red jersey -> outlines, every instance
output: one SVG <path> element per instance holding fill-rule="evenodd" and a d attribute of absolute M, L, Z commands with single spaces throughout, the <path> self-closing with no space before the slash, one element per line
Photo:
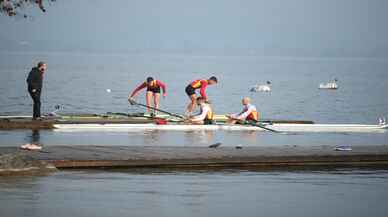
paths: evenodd
<path fill-rule="evenodd" d="M 200 89 L 200 94 L 203 98 L 207 99 L 206 93 L 206 89 L 208 85 L 208 81 L 204 79 L 199 79 L 197 80 L 196 80 L 192 82 L 190 83 L 192 84 L 190 84 L 192 88 L 196 89 Z"/>
<path fill-rule="evenodd" d="M 153 80 L 149 86 L 147 82 L 144 82 L 135 89 L 131 95 L 132 98 L 135 95 L 141 90 L 145 88 L 151 88 L 149 89 L 160 88 L 158 87 L 162 88 L 164 95 L 166 92 L 166 85 L 160 81 L 158 80 Z"/>

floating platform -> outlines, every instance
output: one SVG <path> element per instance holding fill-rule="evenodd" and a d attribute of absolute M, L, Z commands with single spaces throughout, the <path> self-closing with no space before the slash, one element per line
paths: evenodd
<path fill-rule="evenodd" d="M 227 168 L 250 167 L 260 168 L 285 167 L 310 167 L 314 166 L 325 167 L 365 166 L 370 167 L 383 167 L 388 168 L 388 145 L 379 145 L 357 146 L 352 147 L 352 151 L 336 151 L 334 147 L 328 146 L 293 146 L 271 147 L 239 147 L 239 149 L 232 147 L 225 147 L 221 146 L 217 148 L 197 147 L 150 147 L 128 146 L 94 146 L 45 146 L 42 151 L 31 151 L 21 150 L 15 147 L 0 147 L 0 155 L 10 154 L 25 155 L 35 160 L 39 160 L 52 165 L 59 169 L 105 168 L 206 168 Z"/>
<path fill-rule="evenodd" d="M 58 116 L 51 116 L 45 117 L 41 120 L 37 121 L 32 120 L 32 116 L 0 116 L 0 130 L 25 129 L 55 129 L 55 125 L 61 126 L 68 125 L 73 127 L 76 126 L 86 126 L 89 124 L 93 124 L 96 126 L 102 126 L 106 125 L 111 124 L 123 127 L 126 124 L 140 124 L 155 123 L 154 117 L 146 116 L 142 113 L 133 114 L 117 113 L 109 113 L 105 114 L 62 114 Z M 305 124 L 312 124 L 315 123 L 311 121 L 299 120 L 270 120 L 274 123 L 282 123 Z M 182 121 L 178 118 L 167 115 L 157 115 L 157 118 L 162 118 L 168 120 L 170 124 L 176 124 Z M 216 115 L 215 120 L 220 123 L 224 123 L 227 119 L 225 115 Z"/>
<path fill-rule="evenodd" d="M 83 124 L 137 124 L 152 123 L 155 121 L 148 117 L 137 116 L 119 115 L 111 115 L 107 114 L 102 115 L 94 114 L 68 114 L 63 116 L 55 117 L 45 117 L 41 120 L 32 120 L 32 117 L 28 116 L 0 116 L 0 130 L 28 129 L 36 130 L 45 129 L 54 129 L 54 124 L 76 124 L 80 125 Z"/>

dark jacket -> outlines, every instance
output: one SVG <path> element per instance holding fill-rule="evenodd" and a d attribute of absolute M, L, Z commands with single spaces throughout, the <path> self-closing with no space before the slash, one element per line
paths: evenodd
<path fill-rule="evenodd" d="M 43 77 L 41 71 L 36 67 L 34 67 L 30 72 L 27 78 L 27 82 L 29 90 L 30 89 L 35 89 L 40 90 L 42 89 Z"/>

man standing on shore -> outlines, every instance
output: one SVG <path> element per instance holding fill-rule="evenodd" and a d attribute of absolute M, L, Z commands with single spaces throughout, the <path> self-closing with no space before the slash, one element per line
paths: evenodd
<path fill-rule="evenodd" d="M 46 63 L 43 62 L 39 62 L 37 66 L 37 67 L 32 68 L 32 69 L 29 74 L 27 80 L 28 87 L 28 91 L 33 101 L 33 120 L 40 120 L 41 118 L 41 114 L 40 110 L 41 106 L 41 102 L 40 100 L 42 88 L 43 79 L 43 75 L 46 71 L 47 67 Z"/>

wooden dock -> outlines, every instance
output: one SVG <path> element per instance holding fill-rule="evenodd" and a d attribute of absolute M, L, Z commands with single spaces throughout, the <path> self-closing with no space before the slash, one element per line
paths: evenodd
<path fill-rule="evenodd" d="M 33 120 L 29 117 L 15 117 L 9 116 L 9 118 L 5 117 L 4 116 L 0 118 L 0 130 L 30 129 L 33 130 L 44 130 L 54 129 L 54 124 L 137 124 L 154 123 L 155 121 L 152 117 L 136 116 L 136 114 L 132 115 L 134 116 L 128 115 L 129 116 L 108 115 L 85 114 L 81 115 L 73 116 L 69 115 L 61 117 L 46 117 L 42 120 Z M 292 123 L 309 124 L 313 124 L 313 121 L 297 120 L 272 120 L 273 123 Z M 217 121 L 221 122 L 225 122 L 226 118 L 224 115 L 217 115 Z"/>
<path fill-rule="evenodd" d="M 239 167 L 255 167 L 260 168 L 283 167 L 305 167 L 318 166 L 322 167 L 367 166 L 371 167 L 378 166 L 383 166 L 388 168 L 388 145 L 360 146 L 355 146 L 352 151 L 336 151 L 330 146 L 321 146 L 313 147 L 299 146 L 265 147 L 243 147 L 239 149 L 232 147 L 206 148 L 208 147 L 149 147 L 127 146 L 91 146 L 47 146 L 41 151 L 31 151 L 21 150 L 15 147 L 0 147 L 0 156 L 6 154 L 23 154 L 33 158 L 33 159 L 50 163 L 59 169 L 86 168 L 113 168 L 117 167 L 136 168 L 140 167 L 157 168 L 203 168 L 222 167 L 226 168 Z"/>
<path fill-rule="evenodd" d="M 119 118 L 89 117 L 84 117 L 82 118 L 75 118 L 73 119 L 69 118 L 64 120 L 58 119 L 31 120 L 30 118 L 8 118 L 10 119 L 4 118 L 0 119 L 0 130 L 30 129 L 33 130 L 54 129 L 54 124 L 64 124 L 62 123 L 71 124 L 86 124 L 84 123 L 93 124 L 136 124 L 153 123 L 153 119 L 143 118 L 130 117 L 124 118 Z"/>

